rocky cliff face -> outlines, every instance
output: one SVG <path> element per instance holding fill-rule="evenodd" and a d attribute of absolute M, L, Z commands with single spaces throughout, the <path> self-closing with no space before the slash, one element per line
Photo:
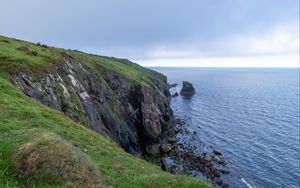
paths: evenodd
<path fill-rule="evenodd" d="M 145 154 L 143 153 L 155 155 L 160 153 L 159 149 L 162 142 L 164 133 L 167 125 L 171 123 L 173 119 L 173 114 L 169 104 L 170 98 L 166 77 L 156 72 L 152 71 L 150 77 L 151 83 L 145 84 L 131 81 L 126 77 L 112 70 L 98 64 L 92 68 L 74 58 L 70 55 L 63 55 L 63 63 L 54 66 L 52 70 L 40 77 L 35 77 L 31 74 L 19 71 L 11 75 L 11 79 L 14 84 L 27 95 L 54 109 L 61 111 L 67 116 L 73 120 L 83 124 L 93 130 L 107 135 L 127 151 L 136 155 Z"/>

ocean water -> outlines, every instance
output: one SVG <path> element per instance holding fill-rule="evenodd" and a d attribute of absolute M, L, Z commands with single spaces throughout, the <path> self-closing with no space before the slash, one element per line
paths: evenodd
<path fill-rule="evenodd" d="M 195 131 L 197 136 L 192 139 L 187 139 L 187 141 L 196 146 L 201 150 L 200 143 L 204 143 L 221 151 L 228 164 L 231 171 L 230 175 L 223 179 L 233 187 L 268 187 L 272 188 L 281 187 L 285 187 L 289 188 L 300 187 L 300 143 L 299 139 L 300 135 L 299 88 L 299 69 L 255 69 L 227 68 L 155 68 L 151 68 L 168 76 L 169 83 L 177 83 L 179 84 L 172 92 L 181 90 L 183 80 L 190 81 L 194 86 L 196 90 L 196 95 L 189 99 L 180 96 L 172 99 L 172 107 L 176 116 L 187 120 L 187 128 L 191 131 Z"/>

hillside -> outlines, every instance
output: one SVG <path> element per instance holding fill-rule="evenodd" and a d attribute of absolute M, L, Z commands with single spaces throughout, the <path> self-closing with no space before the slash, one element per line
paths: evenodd
<path fill-rule="evenodd" d="M 146 154 L 159 155 L 158 147 L 163 141 L 163 131 L 172 120 L 172 112 L 169 106 L 169 100 L 166 79 L 163 75 L 141 67 L 126 60 L 85 54 L 81 52 L 61 49 L 21 41 L 4 37 L 0 37 L 0 155 L 0 187 L 54 187 L 59 186 L 98 187 L 102 184 L 106 187 L 210 187 L 206 182 L 197 180 L 190 177 L 172 175 L 162 171 L 159 167 L 148 163 L 143 160 L 125 152 L 124 150 L 138 156 Z M 37 171 L 44 168 L 46 171 Z"/>

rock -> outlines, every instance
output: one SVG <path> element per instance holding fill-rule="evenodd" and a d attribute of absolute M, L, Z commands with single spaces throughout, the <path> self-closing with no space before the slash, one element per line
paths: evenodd
<path fill-rule="evenodd" d="M 172 150 L 172 146 L 169 144 L 162 144 L 160 148 L 161 152 L 166 153 L 170 152 Z"/>
<path fill-rule="evenodd" d="M 213 175 L 216 177 L 220 177 L 221 175 L 221 174 L 216 168 L 213 172 Z"/>
<path fill-rule="evenodd" d="M 209 155 L 205 155 L 204 160 L 208 162 L 210 162 L 212 159 L 213 158 Z"/>
<path fill-rule="evenodd" d="M 177 118 L 176 120 L 176 124 L 180 125 L 184 125 L 185 123 L 185 121 L 181 119 Z"/>
<path fill-rule="evenodd" d="M 213 150 L 213 153 L 216 155 L 222 155 L 222 153 L 221 152 L 217 150 Z"/>
<path fill-rule="evenodd" d="M 38 52 L 34 51 L 27 53 L 28 55 L 37 56 L 38 56 Z"/>
<path fill-rule="evenodd" d="M 16 49 L 23 52 L 27 52 L 26 53 L 30 51 L 28 48 L 29 47 L 23 46 L 19 47 Z"/>
<path fill-rule="evenodd" d="M 176 138 L 170 138 L 169 137 L 168 142 L 172 144 L 177 142 Z"/>
<path fill-rule="evenodd" d="M 180 170 L 179 167 L 174 160 L 169 157 L 166 157 L 162 159 L 161 158 L 162 170 L 175 174 L 178 174 Z"/>
<path fill-rule="evenodd" d="M 175 83 L 173 84 L 169 84 L 169 86 L 170 88 L 175 87 L 179 84 Z"/>
<path fill-rule="evenodd" d="M 195 90 L 192 84 L 186 81 L 183 81 L 183 86 L 180 92 L 180 95 L 188 97 L 193 96 L 195 94 Z"/>
<path fill-rule="evenodd" d="M 219 169 L 219 173 L 220 172 L 223 174 L 229 174 L 231 172 L 229 170 Z"/>
<path fill-rule="evenodd" d="M 218 161 L 218 164 L 224 164 L 225 162 L 226 161 L 222 159 Z"/>
<path fill-rule="evenodd" d="M 228 188 L 230 186 L 228 184 L 224 183 L 220 186 L 223 188 Z"/>
<path fill-rule="evenodd" d="M 223 184 L 223 181 L 219 178 L 216 179 L 216 184 L 220 186 L 221 185 Z"/>
<path fill-rule="evenodd" d="M 180 95 L 176 92 L 172 95 L 172 97 L 176 97 Z"/>

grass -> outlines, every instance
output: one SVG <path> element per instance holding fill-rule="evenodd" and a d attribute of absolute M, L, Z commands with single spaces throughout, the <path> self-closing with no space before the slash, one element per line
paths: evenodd
<path fill-rule="evenodd" d="M 162 82 L 156 77 L 162 77 L 162 75 L 154 71 L 142 67 L 125 59 L 119 59 L 115 58 L 89 54 L 74 50 L 67 50 L 59 48 L 50 47 L 46 47 L 42 45 L 32 43 L 2 36 L 0 36 L 0 69 L 11 74 L 21 70 L 28 73 L 33 76 L 38 77 L 53 70 L 54 65 L 58 64 L 63 62 L 64 56 L 70 56 L 83 64 L 88 70 L 97 74 L 100 81 L 104 81 L 100 73 L 96 71 L 101 67 L 108 71 L 121 75 L 136 84 L 142 84 L 145 86 L 154 88 L 152 81 Z M 28 48 L 29 52 L 24 52 L 17 49 L 21 47 L 25 47 Z M 37 52 L 38 56 L 33 56 L 30 52 Z"/>
<path fill-rule="evenodd" d="M 53 110 L 26 96 L 14 87 L 7 79 L 7 75 L 19 70 L 37 73 L 36 69 L 44 71 L 49 71 L 48 67 L 52 67 L 54 63 L 60 63 L 62 52 L 68 53 L 78 60 L 85 62 L 85 66 L 92 69 L 99 66 L 116 73 L 121 74 L 134 83 L 139 83 L 143 84 L 147 87 L 152 87 L 151 79 L 155 79 L 155 72 L 142 68 L 125 60 L 90 55 L 79 52 L 49 47 L 43 47 L 38 45 L 4 37 L 0 37 L 0 187 L 67 187 L 66 182 L 51 178 L 41 178 L 39 177 L 20 180 L 12 157 L 17 153 L 18 148 L 29 141 L 34 136 L 32 130 L 39 130 L 54 134 L 61 138 L 68 144 L 72 145 L 89 157 L 103 176 L 106 187 L 135 188 L 143 187 L 147 188 L 180 187 L 211 187 L 205 180 L 198 180 L 191 177 L 172 175 L 161 170 L 159 166 L 154 165 L 133 156 L 125 152 L 114 143 L 105 137 L 90 130 L 66 117 L 63 113 Z M 39 56 L 33 56 L 17 50 L 18 47 L 26 45 L 30 51 L 36 51 Z M 103 76 L 98 71 L 98 77 Z M 35 134 L 40 134 L 36 131 Z"/>

